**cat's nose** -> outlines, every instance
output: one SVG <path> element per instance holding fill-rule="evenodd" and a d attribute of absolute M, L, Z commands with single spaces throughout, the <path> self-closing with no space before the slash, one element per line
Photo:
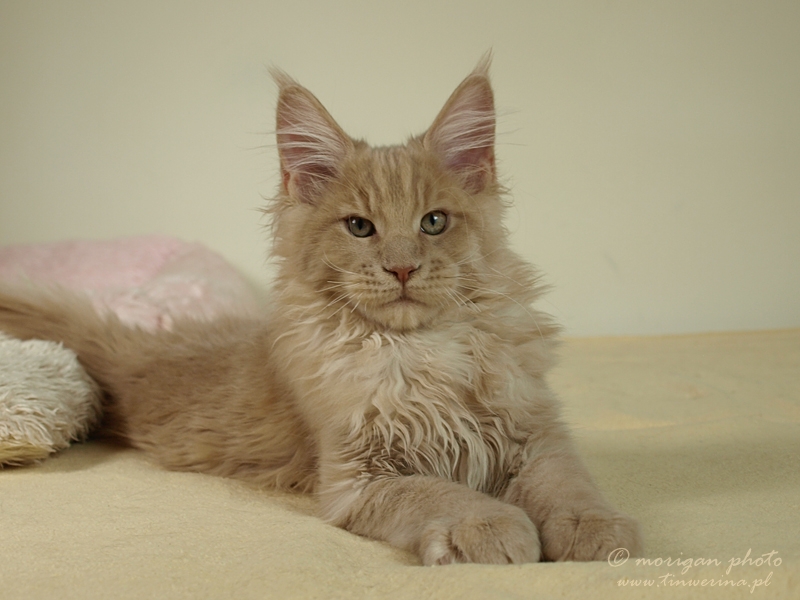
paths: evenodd
<path fill-rule="evenodd" d="M 405 284 L 409 278 L 412 273 L 416 271 L 419 267 L 409 266 L 405 266 L 401 267 L 394 267 L 386 269 L 385 270 L 394 274 L 401 284 Z"/>

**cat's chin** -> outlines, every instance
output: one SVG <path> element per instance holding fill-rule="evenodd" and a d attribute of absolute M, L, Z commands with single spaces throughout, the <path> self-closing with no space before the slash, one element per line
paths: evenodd
<path fill-rule="evenodd" d="M 361 314 L 371 321 L 393 330 L 404 332 L 426 327 L 433 321 L 440 311 L 419 301 L 405 297 L 401 297 L 385 304 L 364 310 Z"/>

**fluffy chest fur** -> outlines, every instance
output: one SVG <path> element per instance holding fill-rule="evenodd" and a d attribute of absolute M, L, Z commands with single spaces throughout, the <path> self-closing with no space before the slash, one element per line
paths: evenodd
<path fill-rule="evenodd" d="M 361 479 L 409 474 L 433 475 L 460 482 L 480 491 L 495 491 L 502 486 L 520 459 L 526 427 L 531 418 L 531 403 L 525 399 L 535 395 L 536 382 L 526 373 L 520 360 L 525 354 L 499 336 L 463 322 L 451 323 L 448 327 L 406 333 L 361 331 L 346 319 L 333 331 L 296 333 L 286 342 L 294 346 L 307 345 L 310 353 L 295 352 L 297 359 L 290 368 L 305 416 L 315 430 L 335 448 L 343 477 Z"/>
<path fill-rule="evenodd" d="M 514 365 L 506 364 L 496 341 L 468 326 L 460 326 L 449 331 L 418 333 L 411 336 L 374 335 L 364 342 L 362 350 L 353 356 L 365 378 L 363 384 L 371 391 L 353 414 L 348 437 L 355 445 L 369 448 L 368 470 L 371 475 L 416 473 L 434 475 L 461 482 L 472 488 L 487 491 L 502 484 L 502 474 L 519 453 L 519 445 L 515 440 L 513 418 L 503 401 L 513 386 Z"/>

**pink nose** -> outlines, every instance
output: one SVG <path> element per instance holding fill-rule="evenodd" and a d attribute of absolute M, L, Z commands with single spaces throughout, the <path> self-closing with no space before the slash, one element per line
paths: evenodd
<path fill-rule="evenodd" d="M 409 266 L 403 267 L 395 267 L 385 270 L 394 274 L 401 283 L 401 284 L 405 284 L 409 278 L 412 273 L 417 270 L 417 267 Z"/>

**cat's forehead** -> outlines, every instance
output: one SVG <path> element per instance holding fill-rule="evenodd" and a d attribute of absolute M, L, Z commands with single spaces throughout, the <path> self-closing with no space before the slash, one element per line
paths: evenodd
<path fill-rule="evenodd" d="M 352 191 L 356 202 L 366 215 L 383 216 L 389 219 L 400 219 L 416 216 L 422 211 L 429 210 L 430 203 L 435 200 L 438 177 L 428 158 L 418 151 L 407 146 L 389 146 L 385 147 L 368 148 L 358 155 L 344 174 L 346 187 Z"/>

